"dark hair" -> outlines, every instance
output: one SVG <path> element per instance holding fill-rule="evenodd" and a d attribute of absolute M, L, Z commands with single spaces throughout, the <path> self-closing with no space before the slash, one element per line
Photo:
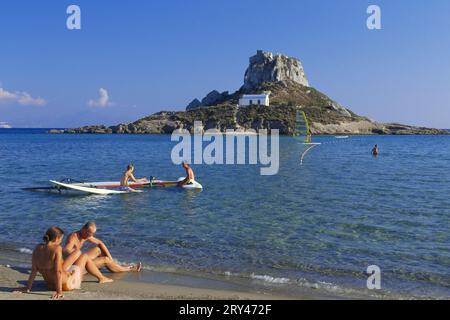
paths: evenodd
<path fill-rule="evenodd" d="M 94 221 L 90 221 L 86 223 L 83 227 L 83 229 L 87 229 L 91 227 L 96 227 L 96 223 Z"/>
<path fill-rule="evenodd" d="M 43 238 L 44 242 L 47 243 L 51 242 L 64 235 L 64 231 L 61 228 L 54 226 L 47 230 Z"/>
<path fill-rule="evenodd" d="M 134 168 L 133 164 L 129 164 L 127 167 L 127 171 L 128 170 L 134 169 Z"/>

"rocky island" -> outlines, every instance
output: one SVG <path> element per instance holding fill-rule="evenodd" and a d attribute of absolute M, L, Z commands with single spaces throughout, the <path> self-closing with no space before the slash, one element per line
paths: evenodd
<path fill-rule="evenodd" d="M 309 86 L 302 64 L 299 59 L 279 54 L 275 55 L 271 53 L 258 50 L 256 54 L 250 58 L 249 64 L 244 77 L 244 83 L 240 89 L 234 93 L 214 91 L 209 93 L 201 100 L 195 99 L 186 107 L 186 111 L 171 112 L 163 111 L 154 114 L 131 123 L 117 125 L 108 127 L 103 125 L 86 126 L 74 129 L 54 130 L 50 133 L 149 134 L 170 134 L 176 129 L 182 128 L 193 131 L 194 121 L 202 121 L 205 130 L 210 129 L 217 129 L 223 132 L 228 129 L 243 131 L 250 129 L 258 130 L 263 129 L 278 129 L 280 134 L 291 135 L 295 132 L 295 117 L 298 110 L 304 111 L 309 121 L 312 134 L 334 135 L 345 134 L 449 134 L 445 130 L 417 127 L 393 123 L 380 123 L 357 114 L 333 100 L 323 93 Z M 270 93 L 270 105 L 259 105 L 239 106 L 239 100 L 242 95 L 259 93 Z"/>

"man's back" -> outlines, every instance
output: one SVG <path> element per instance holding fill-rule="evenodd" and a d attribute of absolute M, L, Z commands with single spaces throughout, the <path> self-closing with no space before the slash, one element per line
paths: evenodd
<path fill-rule="evenodd" d="M 128 182 L 131 177 L 132 174 L 130 170 L 127 170 L 122 176 L 120 181 L 120 185 L 123 186 L 128 186 Z"/>

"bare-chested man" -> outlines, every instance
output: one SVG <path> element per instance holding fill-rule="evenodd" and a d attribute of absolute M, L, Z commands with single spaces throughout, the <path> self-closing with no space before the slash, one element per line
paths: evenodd
<path fill-rule="evenodd" d="M 44 243 L 37 246 L 33 252 L 32 259 L 32 270 L 29 277 L 27 287 L 20 289 L 14 293 L 24 292 L 28 293 L 31 292 L 34 280 L 38 272 L 42 275 L 47 284 L 49 289 L 57 291 L 52 295 L 52 299 L 56 299 L 63 298 L 63 291 L 71 291 L 80 288 L 84 272 L 87 272 L 97 278 L 99 283 L 103 283 L 112 282 L 113 280 L 103 276 L 97 267 L 87 255 L 80 252 L 75 252 L 69 259 L 63 260 L 61 243 L 65 233 L 59 227 L 50 227 L 47 231 L 43 238 Z M 77 261 L 74 263 L 74 258 Z"/>
<path fill-rule="evenodd" d="M 182 187 L 182 186 L 190 184 L 194 181 L 195 181 L 195 177 L 194 173 L 192 169 L 186 161 L 183 161 L 182 165 L 186 172 L 186 178 L 178 183 L 178 186 Z"/>
<path fill-rule="evenodd" d="M 67 240 L 63 251 L 66 256 L 70 257 L 75 253 L 79 251 L 81 252 L 82 247 L 86 242 L 90 242 L 96 246 L 85 253 L 94 263 L 99 269 L 106 267 L 109 271 L 114 273 L 123 272 L 139 272 L 143 265 L 139 262 L 138 264 L 129 266 L 122 266 L 114 262 L 113 258 L 105 244 L 100 240 L 95 238 L 94 236 L 96 232 L 96 224 L 93 222 L 87 222 L 80 230 L 70 234 Z"/>
<path fill-rule="evenodd" d="M 131 191 L 137 191 L 129 187 L 129 180 L 131 180 L 136 183 L 145 182 L 149 181 L 148 180 L 147 178 L 143 178 L 139 179 L 135 178 L 133 174 L 134 170 L 134 166 L 132 164 L 128 164 L 127 169 L 123 174 L 120 180 L 120 185 L 122 190 Z"/>

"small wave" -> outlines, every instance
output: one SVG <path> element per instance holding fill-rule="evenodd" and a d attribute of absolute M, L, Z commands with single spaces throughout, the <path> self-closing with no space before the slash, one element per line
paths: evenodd
<path fill-rule="evenodd" d="M 290 279 L 284 278 L 280 278 L 274 277 L 267 275 L 258 275 L 252 274 L 251 273 L 250 278 L 258 280 L 261 280 L 265 282 L 281 284 L 286 284 L 291 282 Z"/>
<path fill-rule="evenodd" d="M 364 288 L 359 288 L 343 286 L 327 281 L 313 281 L 302 278 L 293 278 L 277 277 L 264 274 L 246 273 L 239 273 L 227 271 L 217 273 L 210 270 L 204 274 L 207 275 L 220 275 L 232 278 L 241 278 L 260 281 L 267 284 L 276 286 L 281 285 L 285 285 L 289 288 L 296 288 L 294 287 L 307 288 L 321 291 L 324 293 L 329 293 L 334 296 L 349 297 L 381 299 L 415 299 L 432 298 L 428 296 L 421 296 L 404 293 L 395 293 L 385 289 L 379 292 L 369 291 Z M 193 275 L 193 270 L 188 270 L 173 266 L 166 266 L 147 264 L 143 264 L 142 269 L 150 272 L 171 273 L 189 275 Z M 115 262 L 121 265 L 130 265 L 135 264 L 135 262 L 131 263 L 114 259 Z M 198 275 L 195 271 L 194 275 Z"/>
<path fill-rule="evenodd" d="M 243 274 L 234 273 L 227 271 L 223 273 L 225 274 L 224 275 L 228 277 L 248 277 L 252 279 L 258 280 L 269 283 L 278 284 L 287 284 L 292 282 L 290 279 L 286 278 L 279 277 L 279 278 L 268 275 L 259 275 L 252 273 L 251 274 L 247 276 Z"/>
<path fill-rule="evenodd" d="M 29 254 L 31 255 L 32 254 L 32 250 L 31 250 L 27 248 L 19 248 L 18 250 L 20 253 Z"/>
<path fill-rule="evenodd" d="M 248 278 L 265 282 L 271 284 L 281 284 L 289 286 L 297 286 L 303 288 L 307 288 L 317 290 L 322 290 L 322 292 L 344 297 L 367 297 L 383 299 L 390 294 L 389 291 L 381 292 L 383 293 L 368 292 L 365 290 L 359 290 L 354 288 L 350 288 L 342 287 L 336 284 L 324 281 L 310 281 L 306 279 L 302 278 L 296 279 L 292 279 L 280 277 L 275 277 L 268 275 L 258 275 L 253 273 L 247 274 L 234 273 L 227 271 L 223 274 L 228 277 L 233 277 Z M 400 295 L 397 299 L 402 297 Z"/>

